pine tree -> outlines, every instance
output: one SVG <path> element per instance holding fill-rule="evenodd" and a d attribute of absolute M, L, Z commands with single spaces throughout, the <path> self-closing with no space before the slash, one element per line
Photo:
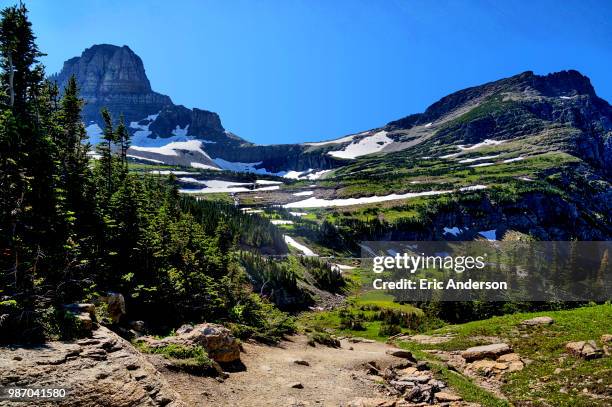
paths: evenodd
<path fill-rule="evenodd" d="M 126 176 L 128 171 L 127 151 L 130 146 L 130 135 L 125 125 L 125 122 L 123 114 L 120 116 L 120 120 L 116 130 L 116 134 L 115 138 L 119 145 L 120 149 L 119 151 L 120 155 L 121 171 L 122 177 Z"/>
<path fill-rule="evenodd" d="M 113 183 L 113 169 L 114 165 L 113 148 L 116 141 L 116 134 L 113 128 L 111 115 L 106 108 L 102 108 L 101 114 L 104 122 L 103 141 L 98 144 L 97 149 L 100 155 L 99 166 L 105 187 L 106 197 L 107 203 L 112 195 L 114 186 Z"/>

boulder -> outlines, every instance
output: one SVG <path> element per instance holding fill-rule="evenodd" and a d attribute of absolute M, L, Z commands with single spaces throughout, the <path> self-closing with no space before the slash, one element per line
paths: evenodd
<path fill-rule="evenodd" d="M 412 361 L 416 361 L 415 360 L 411 352 L 406 350 L 398 349 L 387 349 L 386 354 L 396 357 L 401 358 L 407 359 Z"/>
<path fill-rule="evenodd" d="M 521 322 L 521 325 L 528 326 L 550 325 L 550 324 L 554 323 L 554 319 L 550 317 L 546 316 L 539 316 L 541 317 L 537 317 L 525 320 Z"/>
<path fill-rule="evenodd" d="M 99 304 L 105 304 L 108 316 L 114 324 L 119 323 L 122 318 L 126 313 L 126 309 L 124 296 L 119 293 L 109 292 L 106 296 L 102 296 L 97 299 Z"/>
<path fill-rule="evenodd" d="M 471 362 L 477 360 L 488 358 L 495 359 L 504 354 L 509 353 L 512 351 L 509 345 L 505 343 L 499 343 L 495 344 L 472 347 L 460 353 L 461 355 L 467 362 Z"/>
<path fill-rule="evenodd" d="M 602 357 L 603 352 L 592 339 L 587 341 L 582 341 L 570 342 L 566 344 L 565 348 L 567 352 L 571 354 L 582 358 L 588 360 Z"/>
<path fill-rule="evenodd" d="M 218 324 L 206 323 L 193 326 L 189 325 L 185 325 L 181 327 L 176 331 L 176 335 L 167 337 L 160 340 L 150 336 L 141 337 L 138 341 L 143 341 L 153 348 L 162 347 L 171 344 L 176 344 L 186 346 L 201 346 L 206 349 L 210 358 L 220 363 L 227 363 L 236 361 L 240 359 L 240 345 L 237 339 L 232 336 L 230 330 Z"/>
<path fill-rule="evenodd" d="M 93 330 L 91 337 L 72 342 L 57 341 L 47 342 L 43 346 L 13 347 L 0 348 L 0 387 L 14 386 L 17 377 L 20 387 L 66 388 L 69 392 L 68 396 L 60 401 L 58 405 L 65 407 L 95 406 L 152 406 L 181 407 L 185 405 L 178 395 L 149 361 L 128 342 L 103 326 Z M 43 404 L 23 403 L 23 405 L 41 405 Z"/>
<path fill-rule="evenodd" d="M 86 303 L 77 303 L 75 304 L 68 304 L 64 305 L 64 309 L 71 314 L 74 315 L 75 319 L 78 321 L 79 327 L 83 332 L 89 335 L 95 326 L 94 322 L 95 318 L 95 308 L 94 304 Z"/>

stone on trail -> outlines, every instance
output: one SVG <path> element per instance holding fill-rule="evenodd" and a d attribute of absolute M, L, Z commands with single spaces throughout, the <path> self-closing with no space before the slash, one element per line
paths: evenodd
<path fill-rule="evenodd" d="M 587 341 L 583 341 L 571 342 L 567 343 L 565 347 L 567 352 L 571 354 L 582 358 L 588 360 L 602 357 L 603 353 L 602 351 L 592 339 Z"/>
<path fill-rule="evenodd" d="M 553 323 L 554 323 L 554 319 L 550 317 L 546 316 L 538 316 L 540 317 L 536 317 L 522 321 L 520 325 L 529 326 L 549 325 Z"/>
<path fill-rule="evenodd" d="M 408 359 L 414 361 L 416 361 L 415 360 L 411 352 L 406 350 L 400 349 L 388 349 L 386 352 L 388 355 L 400 358 Z"/>
<path fill-rule="evenodd" d="M 449 392 L 442 391 L 441 392 L 437 392 L 434 396 L 436 401 L 443 403 L 446 402 L 451 402 L 460 401 L 463 399 L 459 396 Z"/>
<path fill-rule="evenodd" d="M 303 389 L 304 387 L 302 383 L 298 382 L 293 382 L 289 384 L 289 387 L 292 388 L 299 389 Z"/>
<path fill-rule="evenodd" d="M 294 360 L 293 363 L 296 364 L 306 366 L 310 366 L 309 362 L 304 360 Z"/>
<path fill-rule="evenodd" d="M 396 402 L 394 400 L 390 400 L 379 398 L 368 398 L 360 397 L 353 400 L 348 403 L 347 407 L 392 407 L 396 406 Z"/>
<path fill-rule="evenodd" d="M 510 353 L 512 350 L 508 344 L 504 343 L 498 343 L 496 344 L 486 345 L 473 347 L 469 348 L 461 353 L 461 356 L 468 362 L 470 362 L 487 358 L 495 359 L 504 354 Z"/>

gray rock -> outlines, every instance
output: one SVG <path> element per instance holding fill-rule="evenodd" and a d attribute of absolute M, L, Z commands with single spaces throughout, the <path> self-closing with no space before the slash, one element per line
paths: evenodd
<path fill-rule="evenodd" d="M 412 361 L 416 361 L 415 360 L 411 352 L 406 350 L 400 349 L 387 349 L 386 354 L 396 357 L 401 358 L 407 359 Z"/>
<path fill-rule="evenodd" d="M 565 348 L 567 352 L 575 356 L 577 356 L 587 360 L 599 358 L 603 356 L 603 352 L 592 339 L 587 341 L 570 342 L 566 344 Z"/>
<path fill-rule="evenodd" d="M 471 362 L 477 360 L 488 358 L 495 359 L 504 354 L 512 352 L 512 350 L 508 344 L 504 343 L 493 344 L 480 346 L 469 348 L 461 353 L 461 355 L 467 362 Z"/>
<path fill-rule="evenodd" d="M 521 324 L 527 326 L 549 325 L 554 322 L 553 318 L 546 316 L 541 316 L 522 321 Z"/>

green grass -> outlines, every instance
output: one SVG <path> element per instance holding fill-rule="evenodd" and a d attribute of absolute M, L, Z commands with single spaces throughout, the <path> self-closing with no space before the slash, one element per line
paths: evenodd
<path fill-rule="evenodd" d="M 191 373 L 198 374 L 206 373 L 212 371 L 213 365 L 213 361 L 209 358 L 205 349 L 200 346 L 187 346 L 175 344 L 170 344 L 160 347 L 151 347 L 144 342 L 136 342 L 135 345 L 140 351 L 144 353 L 157 354 L 161 355 L 169 361 L 171 366 L 179 370 L 183 370 Z"/>
<path fill-rule="evenodd" d="M 513 350 L 522 357 L 533 361 L 521 371 L 508 374 L 502 390 L 512 402 L 518 405 L 567 406 L 607 406 L 611 399 L 601 400 L 586 396 L 581 392 L 585 388 L 592 393 L 611 396 L 609 390 L 612 385 L 612 358 L 608 357 L 587 361 L 566 354 L 564 347 L 567 342 L 592 339 L 598 341 L 602 334 L 612 333 L 612 306 L 608 304 L 580 308 L 571 310 L 513 314 L 457 325 L 450 325 L 429 333 L 451 333 L 457 336 L 447 343 L 435 345 L 421 345 L 413 343 L 400 343 L 401 347 L 423 354 L 424 349 L 459 350 L 484 343 L 473 338 L 479 336 L 497 336 L 512 346 Z M 523 320 L 543 315 L 551 316 L 556 323 L 544 327 L 524 328 L 519 325 Z M 558 368 L 563 369 L 562 373 L 553 373 Z"/>

